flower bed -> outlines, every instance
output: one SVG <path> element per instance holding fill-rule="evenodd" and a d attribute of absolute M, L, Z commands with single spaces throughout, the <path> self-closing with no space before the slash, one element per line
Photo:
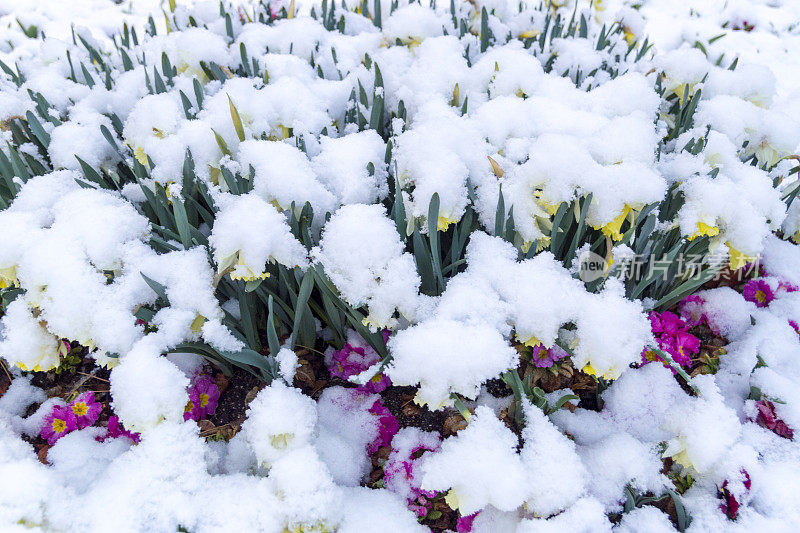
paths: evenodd
<path fill-rule="evenodd" d="M 797 9 L 776 2 L 754 15 L 738 4 L 700 18 L 708 26 L 690 41 L 655 47 L 645 33 L 673 11 L 664 3 L 554 1 L 508 4 L 455 1 L 444 5 L 381 1 L 304 3 L 270 3 L 103 7 L 110 20 L 69 27 L 68 18 L 90 17 L 79 2 L 73 15 L 24 7 L 4 16 L 0 93 L 0 411 L 0 479 L 20 481 L 0 487 L 0 527 L 52 531 L 610 531 L 776 530 L 800 523 L 800 463 L 793 437 L 800 424 L 800 268 L 797 93 L 785 74 L 729 54 L 746 43 L 795 40 L 797 28 L 778 26 Z"/>

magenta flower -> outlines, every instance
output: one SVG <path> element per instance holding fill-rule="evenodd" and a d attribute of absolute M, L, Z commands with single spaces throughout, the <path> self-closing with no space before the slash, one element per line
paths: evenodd
<path fill-rule="evenodd" d="M 380 356 L 359 337 L 356 335 L 351 337 L 341 350 L 332 351 L 326 360 L 330 374 L 346 381 L 351 377 L 360 373 L 380 361 Z M 369 393 L 380 393 L 391 385 L 391 380 L 381 372 L 365 384 L 358 387 L 358 391 Z M 382 334 L 385 342 L 391 333 L 387 330 L 383 330 Z"/>
<path fill-rule="evenodd" d="M 213 380 L 206 376 L 200 376 L 190 387 L 189 395 L 190 399 L 185 409 L 184 416 L 184 420 L 192 419 L 196 421 L 203 419 L 215 412 L 220 394 L 219 389 Z"/>
<path fill-rule="evenodd" d="M 755 303 L 757 307 L 763 308 L 768 306 L 771 301 L 774 300 L 774 295 L 772 290 L 768 283 L 762 279 L 757 280 L 751 280 L 746 283 L 743 290 L 743 295 L 746 301 Z"/>
<path fill-rule="evenodd" d="M 123 428 L 119 421 L 119 416 L 114 415 L 109 418 L 107 425 L 107 434 L 103 437 L 101 437 L 95 439 L 102 442 L 110 438 L 114 438 L 125 437 L 131 440 L 134 444 L 138 444 L 140 440 L 140 434 L 131 432 Z"/>
<path fill-rule="evenodd" d="M 102 405 L 95 401 L 94 392 L 88 391 L 81 394 L 70 403 L 69 407 L 75 415 L 77 419 L 78 426 L 82 429 L 90 426 L 96 422 L 102 410 Z"/>
<path fill-rule="evenodd" d="M 49 415 L 45 417 L 41 430 L 41 437 L 47 440 L 48 444 L 54 445 L 58 439 L 70 432 L 78 429 L 78 422 L 76 416 L 68 406 L 55 406 L 53 410 Z"/>
<path fill-rule="evenodd" d="M 427 515 L 430 510 L 430 503 L 424 496 L 420 496 L 417 500 L 415 500 L 408 504 L 408 508 L 414 512 L 418 519 L 423 518 Z"/>
<path fill-rule="evenodd" d="M 729 519 L 733 520 L 737 519 L 740 503 L 736 496 L 728 489 L 728 480 L 724 480 L 722 487 L 719 491 L 719 496 L 724 501 L 720 504 L 719 508 Z M 751 480 L 747 471 L 743 469 L 741 471 L 744 475 L 745 478 L 743 482 L 745 490 L 744 494 L 738 495 L 741 497 L 746 496 L 749 492 L 751 488 Z"/>
<path fill-rule="evenodd" d="M 700 344 L 700 339 L 688 332 L 690 325 L 676 315 L 670 312 L 657 313 L 652 311 L 649 316 L 651 323 L 651 328 L 655 338 L 661 350 L 671 355 L 674 361 L 681 366 L 690 367 L 692 355 L 699 352 Z M 658 361 L 669 367 L 667 363 L 653 351 L 645 348 L 642 352 L 642 364 L 647 364 L 654 361 Z"/>
<path fill-rule="evenodd" d="M 673 313 L 666 311 L 661 313 L 651 312 L 649 316 L 651 323 L 651 329 L 654 334 L 662 334 L 675 335 L 678 331 L 683 329 L 686 327 L 686 323 Z"/>
<path fill-rule="evenodd" d="M 777 289 L 778 292 L 783 291 L 789 293 L 798 291 L 798 287 L 790 282 L 783 281 L 779 281 Z"/>
<path fill-rule="evenodd" d="M 441 440 L 438 435 L 430 434 L 420 434 L 418 439 L 409 440 L 407 434 L 394 439 L 392 452 L 383 467 L 384 473 L 384 481 L 386 489 L 407 499 L 408 507 L 420 516 L 425 516 L 430 510 L 430 500 L 436 497 L 439 493 L 435 491 L 428 491 L 420 488 L 421 480 L 417 478 L 418 474 L 417 466 L 425 453 L 435 451 L 439 448 Z"/>
<path fill-rule="evenodd" d="M 679 331 L 675 338 L 675 353 L 673 354 L 677 362 L 683 366 L 691 366 L 691 354 L 695 354 L 699 352 L 700 344 L 699 338 L 685 331 Z"/>
<path fill-rule="evenodd" d="M 774 405 L 770 400 L 762 399 L 755 403 L 758 413 L 755 422 L 759 425 L 768 429 L 777 435 L 789 439 L 793 439 L 793 431 L 776 413 Z"/>
<path fill-rule="evenodd" d="M 472 531 L 473 523 L 480 511 L 479 511 L 467 516 L 459 516 L 456 523 L 456 533 L 467 533 Z"/>
<path fill-rule="evenodd" d="M 552 367 L 554 363 L 568 355 L 563 349 L 556 345 L 549 349 L 545 348 L 542 344 L 538 344 L 533 347 L 532 356 L 531 355 L 533 365 L 540 368 L 548 368 Z"/>
<path fill-rule="evenodd" d="M 705 303 L 704 299 L 697 295 L 689 295 L 682 300 L 678 305 L 681 320 L 683 320 L 690 328 L 697 325 L 704 321 L 708 322 L 707 318 L 702 308 Z"/>
<path fill-rule="evenodd" d="M 391 444 L 392 439 L 399 429 L 399 422 L 395 416 L 383 405 L 380 399 L 377 399 L 368 411 L 379 418 L 379 435 L 373 442 L 368 445 L 368 453 L 373 454 L 382 446 L 387 446 Z"/>
<path fill-rule="evenodd" d="M 800 336 L 800 327 L 797 322 L 793 320 L 788 320 L 789 324 Z"/>
<path fill-rule="evenodd" d="M 363 385 L 356 388 L 360 391 L 370 394 L 380 393 L 391 385 L 391 380 L 385 373 L 378 373 L 373 378 Z"/>

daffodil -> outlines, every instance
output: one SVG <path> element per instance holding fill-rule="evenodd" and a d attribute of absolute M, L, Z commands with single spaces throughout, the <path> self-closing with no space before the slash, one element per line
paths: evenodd
<path fill-rule="evenodd" d="M 517 334 L 517 338 L 521 341 L 524 346 L 531 347 L 535 347 L 540 345 L 542 346 L 544 345 L 536 336 L 532 335 L 525 337 L 528 340 L 522 341 L 522 337 Z"/>
<path fill-rule="evenodd" d="M 621 213 L 614 219 L 610 222 L 602 226 L 592 226 L 596 229 L 600 229 L 603 234 L 615 241 L 618 241 L 622 239 L 621 227 L 627 216 L 635 210 L 626 203 Z"/>
<path fill-rule="evenodd" d="M 0 289 L 2 289 L 19 286 L 19 282 L 17 278 L 16 269 L 16 265 L 10 266 L 12 267 L 0 268 Z"/>
<path fill-rule="evenodd" d="M 764 138 L 760 143 L 754 144 L 753 148 L 747 151 L 746 155 L 754 154 L 757 161 L 768 169 L 773 167 L 787 154 L 779 151 Z"/>
<path fill-rule="evenodd" d="M 205 317 L 199 314 L 198 314 L 190 325 L 190 330 L 196 334 L 200 334 L 203 325 L 206 321 Z"/>
<path fill-rule="evenodd" d="M 362 324 L 369 329 L 373 333 L 387 328 L 391 329 L 397 324 L 397 320 L 393 318 L 383 321 L 375 318 L 372 314 L 367 314 L 369 315 L 362 320 Z"/>
<path fill-rule="evenodd" d="M 455 510 L 459 510 L 459 499 L 457 494 L 455 490 L 451 488 L 445 496 L 445 501 L 451 509 Z"/>
<path fill-rule="evenodd" d="M 324 522 L 320 521 L 315 523 L 299 523 L 286 525 L 282 533 L 327 533 L 334 530 L 328 528 L 328 527 Z"/>
<path fill-rule="evenodd" d="M 592 4 L 591 4 L 595 11 L 596 11 L 595 15 L 595 19 L 598 23 L 602 23 L 602 14 L 606 9 L 605 0 L 593 0 Z M 564 0 L 559 0 L 559 2 L 562 5 L 566 3 Z M 550 0 L 552 5 L 553 1 L 554 0 Z"/>
<path fill-rule="evenodd" d="M 711 237 L 719 235 L 719 228 L 705 223 L 706 222 L 697 222 L 697 230 L 690 236 L 688 238 L 690 241 L 698 237 L 703 236 L 707 236 Z"/>
<path fill-rule="evenodd" d="M 136 146 L 134 150 L 134 156 L 139 163 L 143 166 L 148 167 L 148 157 L 144 150 L 143 146 Z"/>
<path fill-rule="evenodd" d="M 437 222 L 437 231 L 446 231 L 449 226 L 450 225 L 458 222 L 458 219 L 451 217 L 439 215 Z"/>
<path fill-rule="evenodd" d="M 583 372 L 596 378 L 601 377 L 606 380 L 613 380 L 619 377 L 621 372 L 618 368 L 614 366 L 599 374 L 591 364 L 587 363 L 582 369 Z"/>
<path fill-rule="evenodd" d="M 25 361 L 17 361 L 13 363 L 23 371 L 47 371 L 57 367 L 63 357 L 67 355 L 69 347 L 66 343 L 52 336 L 53 342 L 40 345 L 39 350 L 32 358 Z"/>
<path fill-rule="evenodd" d="M 267 138 L 268 140 L 275 141 L 283 140 L 289 138 L 292 134 L 292 129 L 281 124 L 274 127 Z"/>
<path fill-rule="evenodd" d="M 536 190 L 534 194 L 536 204 L 538 205 L 551 216 L 555 215 L 559 208 L 560 204 L 553 203 L 546 199 L 542 190 Z"/>
<path fill-rule="evenodd" d="M 749 256 L 743 253 L 731 246 L 729 242 L 725 242 L 728 246 L 729 250 L 729 266 L 732 271 L 735 271 L 740 269 L 749 263 L 753 262 L 758 258 L 755 256 Z"/>
<path fill-rule="evenodd" d="M 689 457 L 688 450 L 685 438 L 681 437 L 677 437 L 669 441 L 662 457 L 668 457 L 672 459 L 674 463 L 680 464 L 683 467 L 691 471 L 695 471 L 695 467 Z"/>
<path fill-rule="evenodd" d="M 694 94 L 695 87 L 696 83 L 685 83 L 679 80 L 671 79 L 667 79 L 666 83 L 665 94 L 672 93 L 676 95 L 680 101 L 683 101 Z"/>
<path fill-rule="evenodd" d="M 242 256 L 241 251 L 237 251 L 223 259 L 219 265 L 219 272 L 229 271 L 230 278 L 234 280 L 253 281 L 260 279 L 266 279 L 270 274 L 264 271 L 264 266 L 258 267 L 246 264 Z"/>
<path fill-rule="evenodd" d="M 543 236 L 534 241 L 529 241 L 523 242 L 519 245 L 521 251 L 525 254 L 527 254 L 530 248 L 535 242 L 536 246 L 535 250 L 537 253 L 550 246 L 551 238 L 550 236 Z"/>
<path fill-rule="evenodd" d="M 622 28 L 624 32 L 626 42 L 631 46 L 638 40 L 636 36 L 632 31 L 631 29 L 626 26 L 623 26 Z"/>
<path fill-rule="evenodd" d="M 413 398 L 413 402 L 418 405 L 422 407 L 427 405 L 431 411 L 436 411 L 445 407 L 453 406 L 455 402 L 452 397 L 448 397 L 436 405 L 429 402 L 421 397 L 419 391 L 418 391 Z"/>

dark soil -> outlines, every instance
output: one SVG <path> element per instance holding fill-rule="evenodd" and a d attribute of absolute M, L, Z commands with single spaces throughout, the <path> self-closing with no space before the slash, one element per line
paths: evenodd
<path fill-rule="evenodd" d="M 220 397 L 214 414 L 208 419 L 217 426 L 221 426 L 232 423 L 241 424 L 245 417 L 248 401 L 252 399 L 257 391 L 264 387 L 264 383 L 254 375 L 244 370 L 236 368 L 230 377 L 226 377 L 219 373 L 214 376 L 215 381 L 220 389 Z"/>

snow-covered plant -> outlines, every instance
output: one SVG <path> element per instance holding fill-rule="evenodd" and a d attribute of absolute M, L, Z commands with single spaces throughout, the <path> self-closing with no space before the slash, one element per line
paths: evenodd
<path fill-rule="evenodd" d="M 0 355 L 14 373 L 56 370 L 73 349 L 109 370 L 109 402 L 116 414 L 102 431 L 93 397 L 47 402 L 26 419 L 18 405 L 0 408 L 1 472 L 26 451 L 4 429 L 44 438 L 53 448 L 53 472 L 34 460 L 22 471 L 41 486 L 67 479 L 73 451 L 94 450 L 112 473 L 96 490 L 127 487 L 104 513 L 78 519 L 84 530 L 224 529 L 214 511 L 188 508 L 163 521 L 144 494 L 153 484 L 153 501 L 179 478 L 189 501 L 220 495 L 247 512 L 235 529 L 293 531 L 417 530 L 407 505 L 425 521 L 435 501 L 459 513 L 456 528 L 527 530 L 608 530 L 607 514 L 622 512 L 619 530 L 641 530 L 666 521 L 645 504 L 671 496 L 681 530 L 688 526 L 687 512 L 667 484 L 671 479 L 693 508 L 704 510 L 718 487 L 724 512 L 697 513 L 701 530 L 721 530 L 719 521 L 775 512 L 761 482 L 790 450 L 800 416 L 792 397 L 800 302 L 796 293 L 800 234 L 799 123 L 770 69 L 716 53 L 717 36 L 660 51 L 646 36 L 647 3 L 574 0 L 413 2 L 406 0 L 203 2 L 188 8 L 169 0 L 158 17 L 140 18 L 133 6 L 118 27 L 86 28 L 77 23 L 57 37 L 44 30 L 47 13 L 0 19 Z M 201 356 L 226 376 L 243 369 L 261 381 L 237 436 L 217 446 L 200 443 L 194 418 L 207 426 L 221 392 L 209 376 L 189 375 L 172 357 Z M 389 386 L 415 388 L 416 409 L 438 418 L 454 405 L 469 424 L 440 443 L 437 435 L 400 425 L 397 406 L 382 397 Z M 12 526 L 46 527 L 69 498 L 99 499 L 70 487 L 58 501 L 16 495 Z M 723 270 L 742 272 L 764 256 L 774 272 L 735 288 L 714 288 L 687 299 Z M 702 377 L 693 358 L 702 351 L 707 327 L 733 354 Z M 734 1 L 719 15 L 726 31 L 747 33 L 762 25 Z M 577 388 L 546 393 L 533 382 L 536 371 L 583 381 Z M 357 488 L 383 467 L 384 485 L 400 499 Z M 128 500 L 141 503 L 141 516 L 116 521 L 115 507 Z M 334 385 L 308 374 L 321 352 Z M 489 386 L 504 387 L 509 397 L 487 399 Z M 138 473 L 128 485 L 113 477 L 133 470 Z M 580 396 L 590 389 L 596 412 Z"/>

